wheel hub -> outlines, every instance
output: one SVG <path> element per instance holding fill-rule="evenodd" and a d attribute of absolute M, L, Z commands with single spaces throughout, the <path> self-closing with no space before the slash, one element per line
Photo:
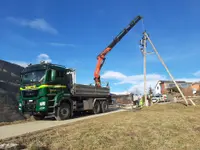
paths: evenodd
<path fill-rule="evenodd" d="M 97 113 L 99 113 L 100 109 L 100 106 L 98 102 L 95 102 L 94 108 L 94 112 Z"/>
<path fill-rule="evenodd" d="M 65 116 L 66 115 L 68 114 L 68 109 L 64 108 L 62 109 L 61 110 L 61 115 Z"/>

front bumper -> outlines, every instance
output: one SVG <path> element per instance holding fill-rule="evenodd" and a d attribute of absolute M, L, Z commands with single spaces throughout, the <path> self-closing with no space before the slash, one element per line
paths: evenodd
<path fill-rule="evenodd" d="M 21 100 L 19 104 L 19 111 L 23 112 L 21 113 L 29 112 L 33 113 L 34 112 L 43 112 L 47 111 L 47 105 L 48 107 L 47 101 L 47 97 L 42 97 L 38 99 L 21 99 Z"/>
<path fill-rule="evenodd" d="M 155 99 L 152 99 L 152 102 L 157 102 L 159 100 Z"/>
<path fill-rule="evenodd" d="M 25 112 L 35 112 L 36 110 L 36 106 L 37 102 L 38 101 L 34 100 L 29 101 L 31 100 L 25 100 L 27 101 L 23 101 L 25 102 L 23 108 Z"/>

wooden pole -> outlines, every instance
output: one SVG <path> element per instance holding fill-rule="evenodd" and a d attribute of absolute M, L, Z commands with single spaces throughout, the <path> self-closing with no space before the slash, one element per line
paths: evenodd
<path fill-rule="evenodd" d="M 144 71 L 143 69 L 144 77 L 144 95 L 145 105 L 148 106 L 147 95 L 147 90 L 146 86 L 147 88 L 146 84 L 147 86 L 146 81 L 146 53 L 147 55 L 146 50 L 146 38 L 144 35 L 143 46 L 144 44 L 143 49 L 143 60 L 144 58 L 143 63 L 143 67 Z"/>
<path fill-rule="evenodd" d="M 146 41 L 147 39 L 144 35 L 141 40 L 141 44 L 140 42 L 141 46 L 141 50 L 143 57 L 143 67 L 144 81 L 144 90 L 143 88 L 144 95 L 145 105 L 148 106 L 147 95 L 146 84 L 147 86 L 146 81 L 146 54 L 147 56 L 146 47 Z"/>
<path fill-rule="evenodd" d="M 197 105 L 193 102 L 193 100 L 192 99 L 189 99 L 191 103 L 195 106 Z"/>
<path fill-rule="evenodd" d="M 174 78 L 170 72 L 168 68 L 159 54 L 157 50 L 151 40 L 146 32 L 144 32 L 144 36 L 146 36 L 146 37 L 150 43 L 153 49 L 158 57 L 162 64 L 165 68 L 172 80 L 176 86 L 180 93 L 183 99 L 185 100 L 187 106 L 188 104 L 188 102 L 181 90 L 176 82 Z"/>

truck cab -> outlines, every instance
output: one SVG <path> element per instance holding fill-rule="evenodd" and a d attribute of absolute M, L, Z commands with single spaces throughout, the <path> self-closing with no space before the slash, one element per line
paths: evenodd
<path fill-rule="evenodd" d="M 75 82 L 75 71 L 72 69 L 67 69 L 61 66 L 45 63 L 40 63 L 42 64 L 30 65 L 24 69 L 21 73 L 20 97 L 19 104 L 19 110 L 24 113 L 30 113 L 36 117 L 36 116 L 40 117 L 40 118 L 45 116 L 47 112 L 49 113 L 53 113 L 53 109 L 52 105 L 59 102 L 57 97 L 56 99 L 55 96 L 58 96 L 63 94 L 64 93 L 70 95 L 70 88 Z M 52 102 L 51 98 L 53 98 Z"/>

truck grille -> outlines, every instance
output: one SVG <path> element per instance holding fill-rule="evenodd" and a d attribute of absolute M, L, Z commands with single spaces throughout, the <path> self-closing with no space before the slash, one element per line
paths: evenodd
<path fill-rule="evenodd" d="M 27 101 L 26 99 L 24 107 L 25 109 L 25 111 L 32 112 L 36 111 L 36 100 L 31 101 L 31 103 L 28 99 Z"/>
<path fill-rule="evenodd" d="M 28 91 L 22 91 L 23 98 L 24 96 L 25 98 L 28 97 L 37 97 L 38 95 L 38 90 L 32 90 Z"/>

